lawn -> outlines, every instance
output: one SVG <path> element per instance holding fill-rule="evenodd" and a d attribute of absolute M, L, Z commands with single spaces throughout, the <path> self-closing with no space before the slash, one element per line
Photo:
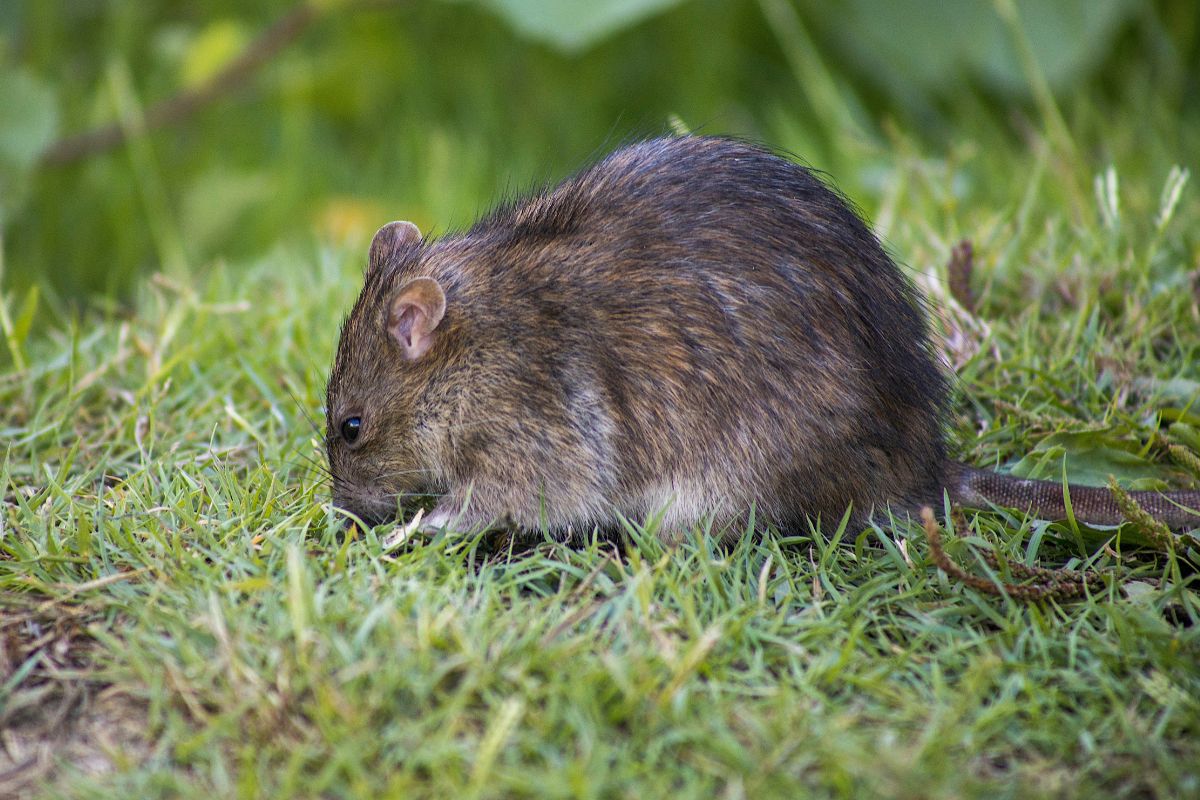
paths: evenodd
<path fill-rule="evenodd" d="M 364 254 L 348 247 L 289 251 L 182 283 L 159 276 L 145 282 L 129 312 L 97 314 L 12 347 L 20 359 L 0 376 L 5 490 L 0 576 L 6 680 L 0 689 L 9 787 L 33 775 L 61 796 L 799 796 L 1183 796 L 1200 790 L 1200 626 L 1194 549 L 1130 549 L 1118 539 L 996 514 L 977 515 L 948 537 L 950 554 L 986 576 L 974 552 L 994 549 L 1015 562 L 1098 570 L 1108 578 L 1083 599 L 1029 604 L 968 589 L 932 566 L 923 530 L 907 523 L 867 530 L 769 531 L 723 548 L 702 533 L 668 551 L 649 532 L 631 529 L 623 542 L 570 545 L 498 535 L 447 535 L 386 549 L 387 528 L 345 537 L 321 476 L 320 421 L 323 381 L 340 316 L 353 298 Z M 1183 253 L 1158 231 L 1153 212 L 1118 247 L 1102 223 L 1075 227 L 1041 208 L 1018 244 L 998 253 L 983 318 L 949 313 L 961 383 L 955 419 L 963 454 L 982 463 L 1013 459 L 1059 429 L 1080 432 L 1065 447 L 1128 455 L 1125 472 L 1162 470 L 1166 442 L 1195 451 L 1195 396 L 1197 301 Z M 892 239 L 893 248 L 934 259 L 920 203 L 934 203 L 921 188 Z M 1077 266 L 1098 251 L 1119 254 L 1102 282 Z M 1169 229 L 1200 225 L 1195 200 L 1178 206 Z M 895 170 L 918 175 L 922 164 L 896 159 Z M 965 213 L 986 236 L 988 212 Z"/>
<path fill-rule="evenodd" d="M 390 544 L 394 526 L 348 533 L 330 507 L 322 451 L 324 385 L 340 322 L 359 289 L 369 230 L 297 238 L 144 274 L 121 296 L 96 292 L 75 305 L 58 294 L 4 287 L 0 302 L 0 797 L 143 797 L 723 797 L 1186 797 L 1200 795 L 1200 550 L 1188 535 L 1162 542 L 1136 526 L 1094 531 L 998 511 L 956 513 L 941 534 L 949 557 L 997 591 L 975 588 L 935 566 L 925 529 L 909 520 L 852 530 L 830 519 L 804 529 L 755 531 L 726 546 L 699 530 L 671 550 L 658 543 L 652 521 L 635 521 L 618 541 L 557 542 L 534 536 L 448 533 Z M 1128 92 L 1115 107 L 1098 92 L 1062 105 L 1043 95 L 1005 132 L 988 120 L 937 139 L 884 120 L 873 138 L 834 139 L 814 154 L 811 136 L 783 115 L 741 131 L 838 172 L 829 176 L 866 210 L 887 245 L 927 294 L 956 388 L 951 427 L 954 455 L 979 465 L 1102 485 L 1110 474 L 1129 487 L 1195 486 L 1200 480 L 1200 198 L 1186 170 L 1199 166 L 1196 127 L 1183 124 L 1168 97 Z M 554 140 L 550 127 L 505 168 L 506 142 L 409 134 L 403 146 L 447 168 L 413 186 L 427 212 L 483 209 L 507 189 L 545 178 L 528 159 Z M 1001 584 L 1030 585 L 1020 565 L 1097 573 L 1082 597 L 1025 601 Z M 129 178 L 157 230 L 189 235 L 133 157 Z M 375 199 L 350 209 L 375 225 L 405 213 Z M 974 245 L 973 269 L 947 267 L 962 238 Z M 14 261 L 9 250 L 8 276 L 53 266 Z M 660 129 L 704 121 L 661 118 Z"/>

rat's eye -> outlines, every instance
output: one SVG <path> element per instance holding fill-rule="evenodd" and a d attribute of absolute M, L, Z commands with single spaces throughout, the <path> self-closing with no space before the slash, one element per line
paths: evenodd
<path fill-rule="evenodd" d="M 340 430 L 343 439 L 348 443 L 353 443 L 358 437 L 360 433 L 362 422 L 360 417 L 355 416 L 347 418 L 341 423 Z"/>

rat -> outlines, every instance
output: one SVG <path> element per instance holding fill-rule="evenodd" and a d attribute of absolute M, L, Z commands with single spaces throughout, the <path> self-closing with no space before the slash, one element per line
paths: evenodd
<path fill-rule="evenodd" d="M 857 526 L 883 510 L 910 513 L 944 499 L 972 508 L 1011 507 L 1054 521 L 1068 517 L 1062 485 L 977 469 L 948 458 L 945 432 L 951 385 L 939 362 L 923 298 L 848 203 L 806 168 L 754 145 L 724 137 L 688 136 L 646 140 L 625 146 L 547 191 L 501 205 L 464 232 L 431 241 L 410 222 L 390 222 L 374 236 L 361 292 L 343 324 L 326 390 L 326 443 L 334 505 L 372 526 L 396 518 L 405 500 L 432 495 L 437 502 L 421 527 L 468 529 L 498 525 L 568 536 L 658 516 L 667 539 L 701 522 L 731 531 L 750 518 L 783 528 L 817 520 L 836 525 L 848 511 Z M 1129 493 L 1145 510 L 1172 527 L 1200 527 L 1200 491 Z M 1071 486 L 1070 502 L 1077 519 L 1100 526 L 1125 520 L 1108 489 Z"/>

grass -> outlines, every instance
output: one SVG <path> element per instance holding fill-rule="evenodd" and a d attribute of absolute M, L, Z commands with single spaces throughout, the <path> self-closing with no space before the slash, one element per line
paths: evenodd
<path fill-rule="evenodd" d="M 723 548 L 701 532 L 669 552 L 636 526 L 621 545 L 450 535 L 386 549 L 387 527 L 346 538 L 328 505 L 315 429 L 338 320 L 356 293 L 362 246 L 281 249 L 253 264 L 213 265 L 204 275 L 146 280 L 131 304 L 7 343 L 16 355 L 0 374 L 3 509 L 0 525 L 0 792 L 55 797 L 1169 797 L 1200 793 L 1200 555 L 1184 540 L 1168 553 L 1130 547 L 1125 533 L 1084 531 L 995 512 L 958 521 L 950 554 L 983 575 L 976 550 L 996 549 L 1013 562 L 1100 570 L 1112 578 L 1081 601 L 1028 604 L 976 592 L 932 567 L 923 530 L 906 522 L 867 530 L 771 531 Z M 1020 464 L 1054 474 L 1088 469 L 1195 482 L 1194 466 L 1170 464 L 1167 447 L 1200 453 L 1197 243 L 1200 209 L 1193 186 L 1173 206 L 1161 191 L 1169 162 L 1151 146 L 1125 141 L 1115 183 L 1083 156 L 1065 160 L 1048 144 L 997 153 L 969 142 L 934 160 L 898 135 L 869 162 L 883 178 L 870 210 L 889 242 L 931 290 L 960 386 L 952 422 L 959 454 L 981 464 Z M 975 240 L 978 313 L 956 309 L 935 275 L 960 235 Z"/>

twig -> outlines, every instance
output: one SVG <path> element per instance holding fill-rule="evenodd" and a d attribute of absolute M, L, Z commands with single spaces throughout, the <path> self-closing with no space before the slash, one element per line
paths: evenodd
<path fill-rule="evenodd" d="M 966 572 L 949 558 L 942 547 L 941 532 L 930 508 L 926 507 L 920 511 L 931 554 L 936 565 L 949 576 L 977 590 L 996 596 L 1006 595 L 1023 601 L 1038 601 L 1051 598 L 1060 600 L 1083 596 L 1089 587 L 1103 582 L 1103 576 L 1098 573 L 1086 573 L 1063 569 L 1050 569 L 1010 563 L 1009 568 L 1015 576 L 1036 580 L 1031 584 L 1016 584 L 995 581 Z M 994 567 L 999 566 L 999 561 L 994 556 L 986 559 Z"/>
<path fill-rule="evenodd" d="M 92 155 L 108 151 L 122 145 L 131 133 L 142 134 L 158 128 L 179 123 L 243 83 L 262 66 L 298 37 L 320 13 L 315 5 L 309 2 L 302 2 L 277 20 L 245 48 L 238 56 L 203 85 L 179 93 L 147 108 L 140 125 L 131 131 L 115 123 L 58 140 L 42 152 L 41 163 L 45 166 L 63 166 Z"/>

